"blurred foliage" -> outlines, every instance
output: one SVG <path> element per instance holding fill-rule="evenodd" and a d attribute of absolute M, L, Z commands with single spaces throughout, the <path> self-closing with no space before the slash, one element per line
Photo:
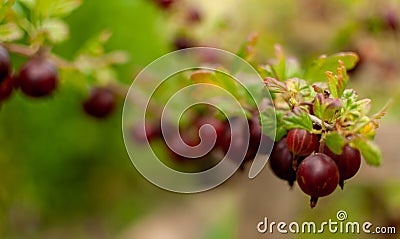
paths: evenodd
<path fill-rule="evenodd" d="M 9 239 L 26 238 L 111 238 L 132 223 L 165 204 L 186 199 L 186 197 L 167 193 L 146 182 L 134 169 L 125 151 L 121 130 L 120 111 L 107 121 L 96 121 L 85 116 L 80 107 L 86 93 L 84 79 L 67 74 L 55 95 L 50 99 L 31 100 L 18 93 L 9 101 L 1 105 L 0 120 L 0 237 Z M 308 62 L 322 54 L 331 54 L 341 51 L 356 51 L 361 57 L 361 63 L 352 75 L 351 87 L 357 89 L 360 94 L 375 101 L 372 111 L 379 109 L 391 95 L 395 100 L 395 105 L 400 102 L 400 32 L 387 27 L 387 16 L 389 12 L 400 17 L 400 4 L 396 1 L 352 1 L 338 0 L 322 1 L 300 0 L 264 1 L 258 0 L 188 1 L 184 3 L 199 8 L 203 14 L 203 22 L 194 27 L 182 22 L 182 9 L 179 0 L 172 12 L 164 12 L 149 0 L 84 0 L 83 5 L 64 20 L 70 25 L 69 38 L 53 50 L 71 60 L 82 44 L 105 29 L 109 29 L 113 34 L 106 46 L 107 50 L 122 49 L 130 53 L 130 62 L 117 67 L 120 82 L 129 83 L 142 68 L 158 57 L 174 49 L 172 43 L 177 35 L 189 36 L 198 45 L 216 46 L 230 51 L 237 52 L 248 34 L 255 31 L 259 33 L 257 62 L 262 62 L 274 55 L 274 44 L 279 43 L 292 55 L 300 56 L 302 62 Z M 375 192 L 376 188 L 349 188 L 343 198 L 335 203 L 335 207 L 342 204 L 356 220 L 372 216 L 369 196 L 364 193 Z M 234 216 L 222 221 L 220 227 L 211 226 L 207 238 L 233 238 L 229 230 L 235 222 Z M 392 196 L 383 200 L 389 208 L 398 208 L 399 183 L 379 189 Z M 393 122 L 400 118 L 400 108 L 394 106 L 389 116 Z M 24 62 L 24 58 L 12 56 L 15 69 Z M 335 215 L 336 211 L 325 214 Z M 367 199 L 358 204 L 362 198 Z"/>

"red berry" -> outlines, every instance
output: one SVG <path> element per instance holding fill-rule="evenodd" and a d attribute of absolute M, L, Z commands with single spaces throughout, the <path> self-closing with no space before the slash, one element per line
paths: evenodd
<path fill-rule="evenodd" d="M 339 184 L 342 189 L 343 189 L 344 185 L 344 180 L 348 179 L 354 176 L 358 171 L 360 167 L 361 163 L 361 158 L 360 151 L 347 145 L 343 147 L 343 151 L 341 155 L 334 154 L 327 146 L 325 146 L 324 151 L 324 153 L 333 159 L 337 165 L 339 170 L 340 176 Z"/>
<path fill-rule="evenodd" d="M 293 156 L 287 147 L 286 138 L 284 138 L 274 145 L 273 149 L 269 158 L 271 168 L 275 175 L 284 180 L 288 181 L 289 185 L 293 186 L 294 182 L 296 179 L 296 172 L 293 168 L 292 166 Z"/>
<path fill-rule="evenodd" d="M 268 154 L 270 149 L 273 144 L 273 143 L 272 139 L 262 133 L 262 131 L 259 116 L 258 114 L 254 114 L 250 120 L 249 119 L 250 135 L 250 144 L 253 145 L 258 146 L 258 150 L 257 153 L 262 154 Z"/>
<path fill-rule="evenodd" d="M 191 23 L 197 23 L 201 22 L 202 18 L 201 14 L 199 10 L 195 8 L 190 8 L 192 9 L 189 9 L 187 13 L 187 17 L 186 17 L 188 22 Z"/>
<path fill-rule="evenodd" d="M 56 67 L 50 62 L 45 59 L 41 58 L 32 58 L 22 66 L 21 70 L 20 70 L 18 79 L 19 81 L 19 85 L 23 93 L 29 96 L 34 97 L 41 97 L 49 95 L 55 90 L 58 82 L 58 72 Z"/>
<path fill-rule="evenodd" d="M 83 108 L 86 113 L 96 118 L 104 118 L 110 115 L 113 111 L 115 107 L 116 97 L 114 93 L 113 93 L 109 90 L 105 88 L 95 87 L 97 88 L 93 88 L 88 99 L 87 100 L 83 102 Z"/>
<path fill-rule="evenodd" d="M 152 123 L 148 122 L 144 123 L 143 122 L 135 125 L 132 130 L 132 136 L 135 141 L 139 143 L 151 142 L 154 139 L 161 136 L 161 128 L 160 124 L 156 123 Z"/>
<path fill-rule="evenodd" d="M 399 17 L 397 13 L 393 10 L 391 10 L 387 12 L 384 17 L 387 28 L 393 31 L 397 31 L 399 28 Z"/>
<path fill-rule="evenodd" d="M 207 140 L 205 141 L 212 140 L 216 135 L 216 140 L 215 145 L 220 145 L 220 144 L 222 140 L 225 128 L 225 124 L 221 121 L 213 117 L 212 117 L 206 116 L 208 117 L 202 117 L 196 120 L 195 125 L 198 132 L 201 128 L 203 139 L 203 140 Z M 212 127 L 203 127 L 202 129 L 202 126 L 206 126 L 207 125 Z M 206 143 L 207 146 L 210 143 Z"/>
<path fill-rule="evenodd" d="M 0 102 L 1 102 L 9 98 L 11 95 L 13 91 L 14 85 L 13 77 L 12 76 L 8 76 L 7 78 L 0 83 Z"/>
<path fill-rule="evenodd" d="M 252 145 L 249 143 L 250 137 L 246 129 L 246 122 L 238 118 L 234 118 L 230 120 L 230 125 L 228 122 L 225 128 L 225 132 L 221 144 L 221 148 L 228 158 L 237 163 L 243 161 L 243 163 L 250 160 L 254 158 L 257 152 L 258 145 Z M 244 161 L 243 159 L 242 155 L 244 157 Z"/>
<path fill-rule="evenodd" d="M 155 2 L 160 8 L 165 9 L 165 10 L 170 8 L 174 2 L 174 0 L 154 0 Z"/>
<path fill-rule="evenodd" d="M 258 115 L 254 115 L 248 122 L 249 129 L 246 131 L 246 122 L 238 118 L 234 118 L 230 120 L 231 125 L 227 123 L 225 128 L 225 132 L 222 138 L 220 146 L 223 152 L 227 154 L 229 149 L 230 149 L 228 157 L 235 162 L 243 162 L 243 164 L 248 161 L 253 160 L 260 151 L 260 144 L 264 145 L 269 144 L 270 146 L 272 142 L 269 142 L 266 135 L 262 141 L 261 129 L 259 124 Z M 243 161 L 242 161 L 242 157 L 243 153 L 245 153 Z M 268 151 L 268 145 L 267 145 L 265 150 Z"/>
<path fill-rule="evenodd" d="M 293 129 L 288 132 L 287 137 L 287 144 L 290 151 L 297 156 L 305 156 L 309 155 L 318 148 L 319 144 L 318 135 L 314 134 L 311 133 L 304 129 Z"/>
<path fill-rule="evenodd" d="M 182 130 L 179 134 L 171 133 L 173 134 L 169 133 L 168 132 L 164 139 L 168 141 L 168 151 L 174 160 L 178 162 L 188 162 L 191 160 L 199 159 L 200 152 L 197 150 L 195 150 L 191 147 L 194 147 L 199 144 L 199 142 L 197 138 L 187 132 Z"/>
<path fill-rule="evenodd" d="M 297 181 L 299 186 L 303 192 L 311 196 L 310 205 L 312 209 L 316 204 L 319 197 L 323 197 L 328 195 L 332 193 L 336 188 L 338 184 L 340 175 L 339 174 L 339 170 L 335 162 L 328 156 L 324 154 L 320 153 L 316 153 L 307 157 L 300 164 L 297 171 Z"/>
<path fill-rule="evenodd" d="M 6 79 L 6 77 L 10 74 L 11 64 L 10 57 L 8 52 L 4 47 L 0 45 L 0 82 Z"/>
<path fill-rule="evenodd" d="M 182 36 L 178 36 L 174 39 L 173 44 L 174 48 L 177 50 L 179 50 L 189 48 L 194 46 L 193 40 L 189 39 L 188 37 Z"/>

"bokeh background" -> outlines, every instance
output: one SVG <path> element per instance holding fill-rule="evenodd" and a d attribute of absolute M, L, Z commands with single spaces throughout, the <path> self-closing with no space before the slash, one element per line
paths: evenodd
<path fill-rule="evenodd" d="M 117 68 L 120 81 L 129 84 L 140 70 L 156 58 L 181 46 L 211 46 L 237 52 L 250 33 L 258 31 L 257 61 L 261 63 L 274 56 L 274 44 L 280 44 L 289 55 L 296 56 L 305 64 L 321 54 L 330 54 L 342 51 L 356 51 L 361 57 L 360 65 L 351 74 L 351 85 L 361 96 L 373 99 L 372 112 L 377 111 L 391 97 L 395 101 L 377 134 L 377 142 L 383 151 L 384 161 L 381 167 L 373 168 L 363 163 L 359 174 L 348 182 L 344 191 L 338 190 L 331 196 L 321 199 L 316 209 L 308 209 L 308 198 L 296 187 L 290 190 L 286 183 L 274 177 L 268 167 L 255 179 L 249 180 L 246 173 L 234 175 L 225 185 L 211 191 L 195 195 L 180 195 L 164 191 L 147 182 L 133 167 L 125 150 L 121 128 L 122 98 L 116 113 L 108 120 L 95 120 L 82 113 L 81 102 L 87 96 L 80 79 L 65 76 L 57 93 L 50 99 L 32 100 L 18 93 L 0 107 L 0 238 L 12 239 L 29 238 L 129 238 L 164 239 L 197 238 L 201 239 L 250 238 L 321 238 L 327 235 L 259 235 L 256 230 L 256 224 L 266 216 L 271 220 L 287 222 L 313 220 L 318 222 L 335 218 L 338 210 L 346 210 L 350 220 L 363 222 L 367 220 L 382 226 L 394 225 L 400 230 L 400 160 L 398 156 L 398 139 L 400 128 L 400 4 L 398 0 L 369 1 L 355 0 L 314 1 L 310 0 L 267 0 L 204 0 L 200 1 L 178 0 L 168 9 L 164 9 L 151 0 L 85 0 L 81 7 L 66 19 L 71 28 L 71 37 L 68 41 L 56 47 L 55 52 L 67 58 L 72 58 L 83 42 L 105 29 L 112 31 L 113 35 L 106 47 L 110 50 L 121 49 L 130 54 L 128 63 Z M 374 236 L 378 238 L 400 238 L 398 231 L 396 235 Z M 335 235 L 341 238 L 359 238 L 358 235 Z M 22 63 L 22 59 L 14 58 L 15 67 Z"/>

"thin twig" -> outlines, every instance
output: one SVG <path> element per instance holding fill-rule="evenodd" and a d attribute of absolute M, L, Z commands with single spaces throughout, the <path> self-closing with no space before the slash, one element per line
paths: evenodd
<path fill-rule="evenodd" d="M 75 69 L 77 68 L 75 64 L 72 62 L 70 62 L 54 54 L 49 54 L 49 57 L 58 67 L 66 69 Z"/>
<path fill-rule="evenodd" d="M 317 124 L 321 126 L 323 126 L 328 130 L 334 130 L 334 126 L 331 125 L 324 122 L 320 119 L 317 117 L 313 115 L 309 115 L 309 116 L 313 123 Z"/>
<path fill-rule="evenodd" d="M 40 48 L 39 45 L 37 45 L 33 47 L 31 47 L 19 44 L 7 43 L 3 43 L 5 44 L 2 44 L 8 51 L 24 56 L 30 57 L 34 55 L 38 52 Z"/>

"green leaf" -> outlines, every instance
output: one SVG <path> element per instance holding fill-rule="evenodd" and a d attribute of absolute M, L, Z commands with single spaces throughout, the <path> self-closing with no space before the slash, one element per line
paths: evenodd
<path fill-rule="evenodd" d="M 246 40 L 242 45 L 236 55 L 246 60 L 249 60 L 254 54 L 255 53 L 254 48 L 257 44 L 258 40 L 258 33 L 254 32 L 248 36 Z"/>
<path fill-rule="evenodd" d="M 269 108 L 262 112 L 261 112 L 260 116 L 263 134 L 268 135 L 271 139 L 275 139 L 275 141 L 279 141 L 282 138 L 287 134 L 287 130 L 284 126 L 283 118 L 285 113 L 282 111 L 276 110 L 273 108 Z"/>
<path fill-rule="evenodd" d="M 325 143 L 328 148 L 334 153 L 338 155 L 342 154 L 342 150 L 346 142 L 345 138 L 338 133 L 338 132 L 335 131 L 327 134 L 326 133 Z"/>
<path fill-rule="evenodd" d="M 337 76 L 335 76 L 332 72 L 328 71 L 327 70 L 326 75 L 328 83 L 329 90 L 333 97 L 337 98 L 339 97 L 339 93 L 337 87 L 338 81 Z"/>
<path fill-rule="evenodd" d="M 365 139 L 366 138 L 356 137 L 358 138 L 354 138 L 351 142 L 351 146 L 357 148 L 361 153 L 366 162 L 370 165 L 374 166 L 378 166 L 381 164 L 382 160 L 382 154 L 378 146 L 372 141 Z"/>
<path fill-rule="evenodd" d="M 290 57 L 289 56 L 286 60 L 286 74 L 287 78 L 300 78 L 302 77 L 304 73 L 299 62 L 296 58 Z"/>
<path fill-rule="evenodd" d="M 299 110 L 299 111 L 295 113 L 291 112 L 287 115 L 283 117 L 284 125 L 287 130 L 298 128 L 304 129 L 308 131 L 312 131 L 313 127 L 312 121 L 307 112 L 303 111 L 304 110 Z"/>
<path fill-rule="evenodd" d="M 115 70 L 113 68 L 109 67 L 102 67 L 104 68 L 100 68 L 96 69 L 95 74 L 98 83 L 99 83 L 103 85 L 106 85 L 110 83 L 110 82 L 117 81 L 117 74 Z"/>
<path fill-rule="evenodd" d="M 287 93 L 288 91 L 288 90 L 287 86 L 283 83 L 275 79 L 275 78 L 268 77 L 264 79 L 264 82 L 268 90 L 272 93 Z"/>
<path fill-rule="evenodd" d="M 343 62 L 339 59 L 339 66 L 337 69 L 337 75 L 334 75 L 332 72 L 328 71 L 325 73 L 327 77 L 329 89 L 332 96 L 336 98 L 340 98 L 343 94 L 347 85 L 348 81 L 348 78 L 346 69 Z"/>
<path fill-rule="evenodd" d="M 342 107 L 342 103 L 341 103 L 340 99 L 334 98 L 336 99 L 330 98 L 325 98 L 324 94 L 320 93 L 319 93 L 315 96 L 314 100 L 313 109 L 314 115 L 321 119 L 323 121 L 327 122 L 331 122 L 335 120 L 338 116 L 338 114 L 340 111 Z"/>
<path fill-rule="evenodd" d="M 112 34 L 110 31 L 105 30 L 103 31 L 102 31 L 97 35 L 91 38 L 84 43 L 83 42 L 82 47 L 78 52 L 78 58 L 80 54 L 81 55 L 95 57 L 99 57 L 103 55 L 105 51 L 104 46 L 104 45 L 110 38 Z"/>
<path fill-rule="evenodd" d="M 249 84 L 243 87 L 241 86 L 239 86 L 242 92 L 243 90 L 244 94 L 241 96 L 245 98 L 246 105 L 248 105 L 252 108 L 255 108 L 259 107 L 257 105 L 258 102 L 258 104 L 262 102 L 265 96 L 264 93 L 264 88 L 262 83 L 256 83 L 254 84 Z"/>
<path fill-rule="evenodd" d="M 15 11 L 11 8 L 14 6 L 15 2 L 15 0 L 5 0 L 0 1 L 0 23 L 5 21 L 4 20 L 6 17 L 9 23 L 9 18 L 13 13 L 11 12 Z"/>
<path fill-rule="evenodd" d="M 43 30 L 47 34 L 47 38 L 53 43 L 60 43 L 64 41 L 68 38 L 69 34 L 69 30 L 68 26 L 64 21 L 57 19 L 48 19 L 43 22 L 42 28 Z"/>
<path fill-rule="evenodd" d="M 315 97 L 314 99 L 313 109 L 314 115 L 321 119 L 323 119 L 324 111 L 324 97 L 322 93 L 318 93 Z"/>
<path fill-rule="evenodd" d="M 343 52 L 345 53 L 340 53 L 329 56 L 323 55 L 316 60 L 307 68 L 303 78 L 311 83 L 316 82 L 321 82 L 326 79 L 325 72 L 329 71 L 333 72 L 336 70 L 339 60 L 342 61 L 344 66 L 347 71 L 353 68 L 359 60 L 358 54 L 351 52 Z"/>
<path fill-rule="evenodd" d="M 56 1 L 53 1 L 52 10 L 51 8 L 50 16 L 53 17 L 64 17 L 68 15 L 82 4 L 82 0 L 60 0 Z"/>
<path fill-rule="evenodd" d="M 336 98 L 340 98 L 343 94 L 348 82 L 348 77 L 346 68 L 343 61 L 339 60 L 338 63 L 339 63 L 339 67 L 337 69 L 337 86 L 336 84 L 337 92 L 338 94 Z"/>
<path fill-rule="evenodd" d="M 370 122 L 367 124 L 357 132 L 366 138 L 370 140 L 374 140 L 376 133 L 376 126 L 371 122 Z"/>
<path fill-rule="evenodd" d="M 235 81 L 228 73 L 225 73 L 220 71 L 216 71 L 213 75 L 211 79 L 223 88 L 230 92 L 231 94 L 237 98 L 239 93 L 238 92 L 239 90 L 242 86 Z"/>
<path fill-rule="evenodd" d="M 226 73 L 220 70 L 216 71 L 200 70 L 195 70 L 190 76 L 190 80 L 194 83 L 198 84 L 199 83 L 205 83 L 214 85 L 219 86 L 226 90 L 233 95 L 236 99 L 240 99 L 242 95 L 243 96 L 245 97 L 248 96 L 244 94 L 240 94 L 240 89 L 241 91 L 242 86 L 238 83 L 230 76 Z M 262 88 L 260 87 L 259 87 L 261 92 Z"/>
<path fill-rule="evenodd" d="M 301 67 L 299 62 L 296 58 L 292 57 L 287 57 L 281 46 L 277 45 L 275 47 L 275 59 L 272 59 L 270 63 L 266 65 L 259 66 L 258 69 L 259 74 L 264 78 L 268 77 L 277 79 L 278 81 L 283 82 L 288 79 L 293 78 L 301 78 L 304 73 Z"/>
<path fill-rule="evenodd" d="M 358 97 L 358 95 L 356 91 L 352 89 L 346 89 L 346 91 L 345 89 L 341 98 L 344 99 L 351 100 L 351 102 L 353 102 L 357 101 Z"/>
<path fill-rule="evenodd" d="M 0 42 L 5 42 L 14 41 L 22 38 L 24 34 L 24 33 L 16 24 L 12 23 L 6 23 L 8 24 L 0 25 Z"/>
<path fill-rule="evenodd" d="M 38 15 L 44 18 L 54 18 L 54 17 L 58 18 L 68 16 L 71 12 L 77 8 L 82 4 L 82 0 L 37 0 L 35 5 L 35 9 Z M 29 5 L 33 4 L 29 1 L 27 1 L 28 5 Z"/>
<path fill-rule="evenodd" d="M 24 6 L 31 10 L 33 10 L 36 4 L 36 0 L 19 0 L 18 2 L 22 3 Z"/>
<path fill-rule="evenodd" d="M 281 81 L 285 81 L 287 79 L 286 70 L 286 56 L 281 46 L 277 45 L 275 47 L 275 54 L 277 58 L 277 63 L 273 65 L 272 66 L 276 74 L 277 79 Z"/>
<path fill-rule="evenodd" d="M 269 78 L 273 78 L 274 76 L 273 70 L 272 69 L 270 65 L 261 65 L 257 67 L 257 70 L 262 79 L 269 77 Z"/>

